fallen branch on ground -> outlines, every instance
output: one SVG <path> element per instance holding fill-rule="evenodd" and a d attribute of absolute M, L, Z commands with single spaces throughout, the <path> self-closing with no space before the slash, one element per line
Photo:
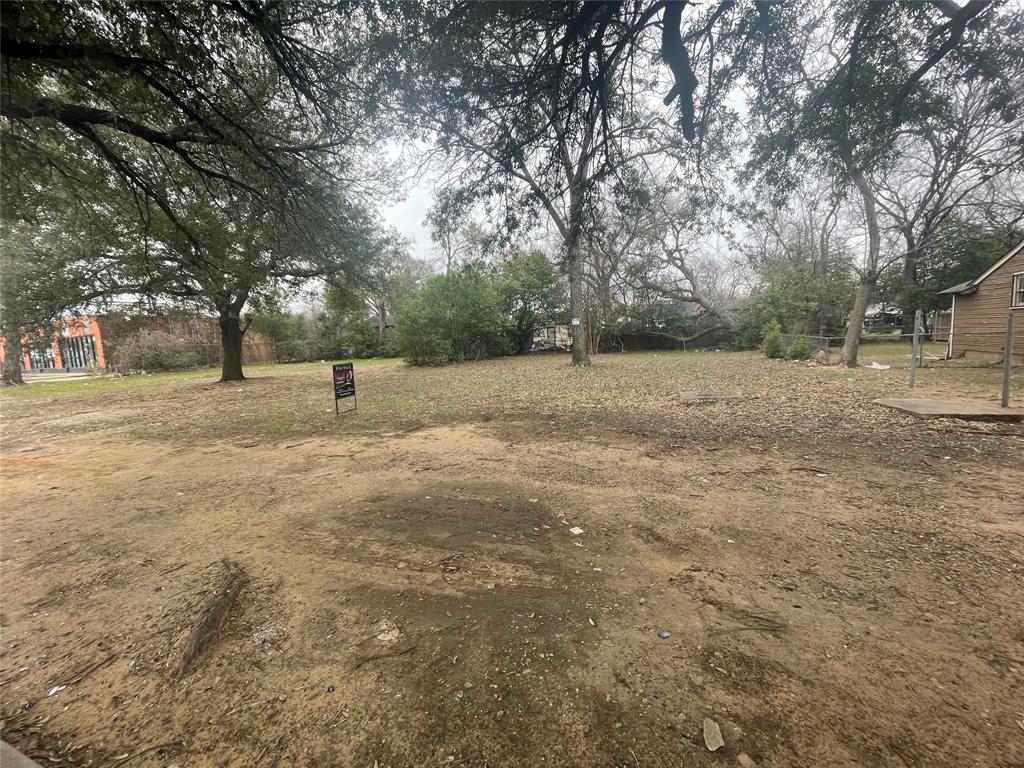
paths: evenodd
<path fill-rule="evenodd" d="M 226 559 L 222 561 L 225 572 L 224 576 L 217 589 L 204 606 L 191 633 L 176 674 L 179 678 L 187 674 L 192 665 L 196 660 L 214 640 L 243 587 L 248 583 L 248 577 L 238 564 Z"/>

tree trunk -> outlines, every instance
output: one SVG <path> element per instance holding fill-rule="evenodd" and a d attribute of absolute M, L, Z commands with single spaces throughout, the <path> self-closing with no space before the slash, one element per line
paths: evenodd
<path fill-rule="evenodd" d="M 818 297 L 814 308 L 810 310 L 805 319 L 804 333 L 810 335 L 816 332 L 821 336 L 820 330 L 824 323 L 825 310 L 823 296 L 823 287 L 826 283 L 827 267 L 825 263 L 827 256 L 827 247 L 825 243 L 825 231 L 826 227 L 823 223 L 819 232 L 817 249 L 812 252 L 810 281 L 817 289 Z"/>
<path fill-rule="evenodd" d="M 521 312 L 517 318 L 516 331 L 517 350 L 519 354 L 526 354 L 531 350 L 533 337 L 534 324 L 534 320 L 524 312 Z"/>
<path fill-rule="evenodd" d="M 588 367 L 591 363 L 585 319 L 587 313 L 585 287 L 584 263 L 580 249 L 580 243 L 583 227 L 583 209 L 584 197 L 577 183 L 570 191 L 569 220 L 569 228 L 566 239 L 566 259 L 569 275 L 570 303 L 570 335 L 572 342 L 572 365 Z"/>
<path fill-rule="evenodd" d="M 846 334 L 839 364 L 852 368 L 857 366 L 859 346 L 865 315 L 877 281 L 872 275 L 862 275 L 857 288 L 854 304 L 849 314 Z"/>
<path fill-rule="evenodd" d="M 221 310 L 219 321 L 222 345 L 222 369 L 221 382 L 240 381 L 245 379 L 242 369 L 242 345 L 244 332 L 240 324 L 238 312 L 230 309 Z"/>
<path fill-rule="evenodd" d="M 385 337 L 386 325 L 386 305 L 383 303 L 378 303 L 377 306 L 378 334 L 378 347 L 383 346 Z"/>
<path fill-rule="evenodd" d="M 572 341 L 572 365 L 577 366 L 591 366 L 591 360 L 586 331 L 583 321 L 586 310 L 585 305 L 585 298 L 583 262 L 575 247 L 571 247 L 568 257 L 570 293 L 570 334 Z"/>
<path fill-rule="evenodd" d="M 912 230 L 906 229 L 904 233 L 906 244 L 906 252 L 904 256 L 903 270 L 904 286 L 904 296 L 908 295 L 908 289 L 916 288 L 918 281 L 918 255 L 916 251 L 916 242 Z M 902 313 L 901 334 L 913 333 L 913 326 L 916 307 L 916 292 L 914 292 L 915 300 L 912 306 L 902 306 Z"/>
<path fill-rule="evenodd" d="M 19 385 L 24 385 L 22 366 L 23 351 L 21 341 L 16 330 L 9 336 L 5 336 L 4 345 L 4 357 L 2 375 L 2 384 L 6 386 Z"/>
<path fill-rule="evenodd" d="M 850 175 L 861 194 L 863 202 L 869 242 L 867 261 L 859 282 L 854 303 L 849 315 L 846 334 L 840 360 L 841 365 L 852 368 L 857 366 L 857 359 L 864 318 L 878 279 L 878 267 L 880 254 L 881 240 L 874 192 L 862 170 L 856 169 Z"/>

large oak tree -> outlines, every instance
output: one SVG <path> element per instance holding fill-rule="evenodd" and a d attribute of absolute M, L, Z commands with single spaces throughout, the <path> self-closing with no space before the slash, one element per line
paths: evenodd
<path fill-rule="evenodd" d="M 134 200 L 140 223 L 161 245 L 126 266 L 136 275 L 149 272 L 155 280 L 145 289 L 155 294 L 202 299 L 217 313 L 224 344 L 223 380 L 241 379 L 241 310 L 250 297 L 281 279 L 298 279 L 346 269 L 359 257 L 347 245 L 361 242 L 358 197 L 364 186 L 354 179 L 353 156 L 372 138 L 371 103 L 358 83 L 353 53 L 361 25 L 344 23 L 359 10 L 313 0 L 266 4 L 245 2 L 8 2 L 0 8 L 4 172 L 31 185 L 42 167 L 51 168 L 74 186 L 83 166 L 100 164 Z M 100 204 L 106 188 L 80 184 L 75 194 Z"/>

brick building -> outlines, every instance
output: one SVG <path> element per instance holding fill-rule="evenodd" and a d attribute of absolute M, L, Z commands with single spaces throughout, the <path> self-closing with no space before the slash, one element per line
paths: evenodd
<path fill-rule="evenodd" d="M 102 314 L 65 318 L 57 324 L 51 336 L 24 337 L 22 367 L 25 373 L 81 372 L 90 368 L 105 369 L 110 365 L 109 347 L 112 343 L 110 324 Z M 215 365 L 219 362 L 221 353 L 219 329 L 216 320 L 208 317 L 176 317 L 154 316 L 144 321 L 149 330 L 168 334 L 188 341 L 196 349 L 201 365 Z M 275 358 L 274 342 L 262 333 L 248 331 L 243 338 L 243 361 L 247 364 L 272 362 Z M 0 363 L 4 358 L 4 347 L 0 336 Z"/>
<path fill-rule="evenodd" d="M 102 326 L 102 318 L 92 315 L 64 319 L 58 324 L 50 338 L 40 337 L 27 337 L 23 339 L 23 351 L 22 367 L 25 372 L 35 373 L 83 371 L 90 367 L 105 368 L 107 363 Z M 4 360 L 4 348 L 0 343 L 0 361 Z"/>

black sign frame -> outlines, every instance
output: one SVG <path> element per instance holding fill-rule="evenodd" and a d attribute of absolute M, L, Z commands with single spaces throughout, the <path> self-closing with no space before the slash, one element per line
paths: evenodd
<path fill-rule="evenodd" d="M 353 398 L 353 408 L 348 409 L 344 412 L 356 411 L 358 406 L 354 366 L 352 362 L 332 364 L 332 377 L 335 399 L 336 416 L 340 416 L 338 401 L 349 397 Z"/>

